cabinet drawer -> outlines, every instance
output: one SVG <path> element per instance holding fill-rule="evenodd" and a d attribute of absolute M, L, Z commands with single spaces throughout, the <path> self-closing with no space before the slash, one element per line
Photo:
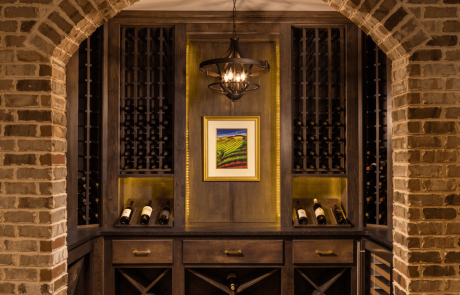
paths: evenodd
<path fill-rule="evenodd" d="M 225 263 L 249 263 L 253 264 L 266 263 L 283 263 L 283 240 L 183 240 L 183 263 L 191 263 L 195 264 L 206 263 L 220 264 Z"/>
<path fill-rule="evenodd" d="M 172 240 L 114 240 L 112 243 L 112 263 L 117 264 L 147 264 L 151 263 L 164 264 L 168 264 L 173 263 L 173 244 Z"/>
<path fill-rule="evenodd" d="M 293 240 L 293 262 L 296 263 L 353 263 L 354 259 L 353 248 L 354 250 L 354 244 L 353 240 Z M 320 250 L 320 253 L 316 252 Z"/>

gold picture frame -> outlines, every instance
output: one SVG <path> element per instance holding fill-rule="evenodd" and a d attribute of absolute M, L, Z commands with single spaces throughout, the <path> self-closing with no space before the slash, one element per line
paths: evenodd
<path fill-rule="evenodd" d="M 260 116 L 203 116 L 203 181 L 260 181 Z"/>

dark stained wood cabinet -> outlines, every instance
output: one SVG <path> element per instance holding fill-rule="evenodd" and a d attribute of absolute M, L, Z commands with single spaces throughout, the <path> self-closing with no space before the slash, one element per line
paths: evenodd
<path fill-rule="evenodd" d="M 231 294 L 225 286 L 226 274 L 234 269 L 241 280 L 241 294 L 299 295 L 304 294 L 363 294 L 361 244 L 367 235 L 363 215 L 363 142 L 362 137 L 361 38 L 357 27 L 339 13 L 319 12 L 242 12 L 237 29 L 242 51 L 246 56 L 268 60 L 271 66 L 271 73 L 263 77 L 261 90 L 234 102 L 208 91 L 206 78 L 198 72 L 199 62 L 222 55 L 227 48 L 231 34 L 230 13 L 138 12 L 122 12 L 103 27 L 104 45 L 101 114 L 103 120 L 101 145 L 102 155 L 101 191 L 102 199 L 100 228 L 95 230 L 96 241 L 90 251 L 93 271 L 92 295 L 133 294 Z M 256 115 L 261 117 L 261 182 L 202 182 L 202 162 L 201 117 L 211 115 Z M 157 118 L 161 124 L 165 119 L 163 105 L 172 106 L 173 125 L 153 130 L 151 126 L 145 129 L 149 136 L 153 133 L 162 138 L 167 132 L 172 139 L 147 148 L 147 152 L 172 149 L 172 157 L 159 157 L 158 167 L 138 165 L 140 156 L 130 156 L 123 138 L 128 135 L 138 136 L 139 128 L 122 124 L 131 120 L 130 106 L 137 108 L 139 104 L 147 107 L 148 113 L 133 111 L 134 124 L 143 119 Z M 316 124 L 326 120 L 330 123 L 340 122 L 339 133 L 329 125 L 327 135 L 331 138 L 336 135 L 346 140 L 335 143 L 328 141 L 327 150 L 330 154 L 338 151 L 346 156 L 325 159 L 315 158 L 314 168 L 308 168 L 309 158 L 302 158 L 302 168 L 294 168 L 294 151 L 300 147 L 306 153 L 314 147 L 305 142 L 295 145 L 293 120 L 301 119 L 304 126 L 313 116 Z M 323 227 L 315 224 L 313 211 L 309 210 L 310 226 L 295 226 L 295 206 L 297 199 L 312 208 L 312 198 L 318 198 L 326 208 L 329 225 Z M 153 199 L 155 219 L 168 199 L 172 208 L 172 218 L 169 226 L 159 226 L 154 220 L 147 226 L 139 226 L 140 212 L 149 199 Z M 120 227 L 118 220 L 121 212 L 130 200 L 135 200 L 136 215 L 129 225 Z M 76 193 L 69 192 L 69 229 L 77 230 Z M 342 226 L 335 223 L 331 208 L 335 201 L 343 208 L 349 224 Z M 68 65 L 68 87 L 73 90 L 79 79 L 70 72 L 79 64 L 73 56 Z M 76 173 L 69 171 L 69 184 L 76 185 Z M 72 108 L 76 101 L 69 101 L 69 118 L 75 118 Z M 169 57 L 163 60 L 150 56 L 155 52 Z M 75 247 L 72 255 L 76 256 L 87 252 Z M 69 169 L 76 169 L 78 163 L 70 158 Z M 76 141 L 69 137 L 69 149 L 75 149 Z M 334 106 L 340 106 L 340 117 L 335 117 Z M 320 152 L 320 143 L 314 143 L 315 154 Z M 134 153 L 138 154 L 140 142 L 134 144 Z M 133 169 L 124 164 L 134 159 Z M 69 121 L 69 130 L 76 130 L 74 123 Z M 315 128 L 315 136 L 326 133 Z M 303 138 L 311 131 L 302 128 Z M 327 54 L 327 59 L 321 60 L 320 52 Z M 325 169 L 318 168 L 324 159 Z M 72 263 L 73 270 L 81 266 Z"/>

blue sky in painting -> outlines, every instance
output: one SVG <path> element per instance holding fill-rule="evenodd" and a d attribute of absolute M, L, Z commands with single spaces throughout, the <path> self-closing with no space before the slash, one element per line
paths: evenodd
<path fill-rule="evenodd" d="M 242 135 L 247 136 L 247 129 L 217 129 L 217 137 L 231 136 L 238 135 Z"/>

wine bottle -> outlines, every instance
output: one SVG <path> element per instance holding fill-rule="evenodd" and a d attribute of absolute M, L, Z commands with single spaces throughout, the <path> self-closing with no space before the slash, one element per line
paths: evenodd
<path fill-rule="evenodd" d="M 134 111 L 134 105 L 127 105 L 122 109 L 126 112 L 129 113 L 133 113 Z"/>
<path fill-rule="evenodd" d="M 94 223 L 97 223 L 99 219 L 98 213 L 93 211 L 91 211 L 89 212 L 89 216 L 90 220 Z"/>
<path fill-rule="evenodd" d="M 143 104 L 139 104 L 137 108 L 138 112 L 145 113 L 147 110 L 147 106 Z"/>
<path fill-rule="evenodd" d="M 328 127 L 330 126 L 328 121 L 326 120 L 320 120 L 319 122 L 319 126 L 322 127 Z"/>
<path fill-rule="evenodd" d="M 162 106 L 162 110 L 165 112 L 172 111 L 172 105 L 167 104 Z"/>
<path fill-rule="evenodd" d="M 166 134 L 167 135 L 163 135 L 162 140 L 162 141 L 166 142 L 170 140 L 171 137 Z"/>
<path fill-rule="evenodd" d="M 304 140 L 303 136 L 299 134 L 295 134 L 294 137 L 294 141 L 299 142 L 303 142 Z"/>
<path fill-rule="evenodd" d="M 86 206 L 81 206 L 83 207 L 78 208 L 78 216 L 83 220 L 87 220 L 86 211 Z"/>
<path fill-rule="evenodd" d="M 87 217 L 86 219 L 86 212 L 84 213 L 79 211 L 78 214 L 79 218 L 82 220 L 86 221 Z"/>
<path fill-rule="evenodd" d="M 160 225 L 166 225 L 169 223 L 171 211 L 170 210 L 170 202 L 168 199 L 167 204 L 162 210 L 160 213 L 159 222 Z"/>
<path fill-rule="evenodd" d="M 99 182 L 98 184 L 97 180 L 93 179 L 90 179 L 90 187 L 93 189 L 98 189 L 99 187 Z"/>
<path fill-rule="evenodd" d="M 303 153 L 301 149 L 295 149 L 294 151 L 294 155 L 298 157 L 303 157 Z"/>
<path fill-rule="evenodd" d="M 294 126 L 297 127 L 302 127 L 303 125 L 302 121 L 297 119 L 295 119 L 294 122 Z"/>
<path fill-rule="evenodd" d="M 137 155 L 143 157 L 147 155 L 147 150 L 145 149 L 139 149 L 137 153 Z"/>
<path fill-rule="evenodd" d="M 151 125 L 149 126 L 156 126 L 158 121 L 154 118 L 150 118 L 149 124 Z"/>
<path fill-rule="evenodd" d="M 308 120 L 307 122 L 307 126 L 310 127 L 314 127 L 316 124 L 317 123 L 313 120 Z"/>
<path fill-rule="evenodd" d="M 131 201 L 129 205 L 124 209 L 120 218 L 120 224 L 126 225 L 129 224 L 130 221 L 132 216 L 133 211 L 133 207 L 134 201 Z"/>
<path fill-rule="evenodd" d="M 79 179 L 78 180 L 78 185 L 83 188 L 86 188 L 86 179 L 87 178 L 83 177 Z"/>
<path fill-rule="evenodd" d="M 296 210 L 297 215 L 299 224 L 308 224 L 308 219 L 306 213 L 306 212 L 302 206 L 300 205 L 300 201 L 297 201 L 297 205 Z"/>
<path fill-rule="evenodd" d="M 143 133 L 138 133 L 137 137 L 136 138 L 137 141 L 142 141 L 140 142 L 145 141 L 147 140 L 147 134 Z"/>
<path fill-rule="evenodd" d="M 308 150 L 307 153 L 308 156 L 311 157 L 316 157 L 317 156 L 315 151 L 313 150 Z"/>
<path fill-rule="evenodd" d="M 379 200 L 380 203 L 386 202 L 386 197 L 380 197 Z"/>
<path fill-rule="evenodd" d="M 318 224 L 325 224 L 327 223 L 326 218 L 324 214 L 324 212 L 321 205 L 318 203 L 317 199 L 314 199 L 314 202 L 313 209 L 315 213 Z"/>
<path fill-rule="evenodd" d="M 172 154 L 170 151 L 171 150 L 166 149 L 160 154 L 165 157 L 166 157 Z"/>
<path fill-rule="evenodd" d="M 138 120 L 137 124 L 135 124 L 139 127 L 144 128 L 148 126 L 147 120 Z"/>
<path fill-rule="evenodd" d="M 127 142 L 131 142 L 134 141 L 134 134 L 128 134 L 124 136 L 123 141 Z"/>
<path fill-rule="evenodd" d="M 134 119 L 128 119 L 124 121 L 123 125 L 126 127 L 132 128 L 134 125 Z"/>
<path fill-rule="evenodd" d="M 141 214 L 140 224 L 143 225 L 147 225 L 149 222 L 153 209 L 151 205 L 152 204 L 152 200 L 149 200 L 147 205 L 145 206 L 144 207 Z"/>
<path fill-rule="evenodd" d="M 150 162 L 150 168 L 148 169 L 157 169 L 159 168 L 158 163 L 159 162 L 153 161 Z"/>
<path fill-rule="evenodd" d="M 98 195 L 91 195 L 90 194 L 89 199 L 92 205 L 93 204 L 99 204 L 99 199 Z"/>
<path fill-rule="evenodd" d="M 169 120 L 165 119 L 164 119 L 161 124 L 164 126 L 170 125 L 168 124 L 170 123 Z"/>
<path fill-rule="evenodd" d="M 236 291 L 239 286 L 239 283 L 235 271 L 234 273 L 233 271 L 229 273 L 227 277 L 227 284 L 228 288 L 232 291 Z"/>
<path fill-rule="evenodd" d="M 312 142 L 316 141 L 316 136 L 312 134 L 307 134 L 307 137 L 306 137 L 308 141 L 314 141 Z"/>
<path fill-rule="evenodd" d="M 134 146 L 132 145 L 127 144 L 126 146 L 125 144 L 125 151 L 123 152 L 123 156 L 132 156 L 130 157 L 134 156 Z"/>
<path fill-rule="evenodd" d="M 376 180 L 377 179 L 373 178 L 371 179 L 366 182 L 366 186 L 370 187 L 374 187 L 376 182 Z"/>
<path fill-rule="evenodd" d="M 123 169 L 127 170 L 128 169 L 134 169 L 134 163 L 131 159 L 131 161 L 126 161 Z"/>
<path fill-rule="evenodd" d="M 378 164 L 375 163 L 373 163 L 368 166 L 366 168 L 367 171 L 374 171 L 376 169 L 376 165 Z"/>
<path fill-rule="evenodd" d="M 334 211 L 333 209 L 334 215 L 338 224 L 345 224 L 346 222 L 346 221 L 342 213 L 342 212 L 338 206 L 337 203 L 334 203 Z"/>
<path fill-rule="evenodd" d="M 339 106 L 333 108 L 333 113 L 339 114 L 344 113 L 344 108 L 343 108 Z"/>
<path fill-rule="evenodd" d="M 155 157 L 159 156 L 159 151 L 158 147 L 156 147 L 153 145 L 151 145 L 150 148 L 150 156 L 155 156 Z"/>
<path fill-rule="evenodd" d="M 163 169 L 168 170 L 166 169 L 171 169 L 172 166 L 171 165 L 169 162 L 164 162 L 163 165 Z"/>
<path fill-rule="evenodd" d="M 153 142 L 157 142 L 157 140 L 158 138 L 156 134 L 151 134 L 149 138 L 149 140 Z"/>
<path fill-rule="evenodd" d="M 87 201 L 86 199 L 86 195 L 85 197 L 86 194 L 78 194 L 78 202 L 79 202 L 81 206 L 85 206 Z"/>
<path fill-rule="evenodd" d="M 144 158 L 140 158 L 139 160 L 138 158 L 137 165 L 137 169 L 146 169 L 147 163 L 146 159 Z"/>
<path fill-rule="evenodd" d="M 302 168 L 302 164 L 298 162 L 295 162 L 293 168 L 299 170 L 297 169 L 301 169 Z"/>
<path fill-rule="evenodd" d="M 315 167 L 315 162 L 308 161 L 307 164 L 307 168 L 310 169 L 315 169 L 316 165 Z"/>

